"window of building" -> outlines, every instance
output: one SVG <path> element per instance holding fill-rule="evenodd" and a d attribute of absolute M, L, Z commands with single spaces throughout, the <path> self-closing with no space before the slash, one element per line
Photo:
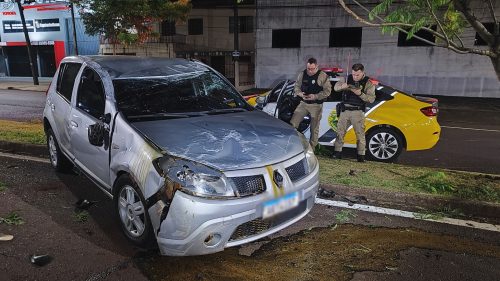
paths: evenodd
<path fill-rule="evenodd" d="M 357 48 L 361 47 L 362 35 L 362 27 L 344 27 L 342 28 L 331 28 L 330 30 L 329 43 L 329 47 L 357 47 Z"/>
<path fill-rule="evenodd" d="M 403 32 L 399 31 L 398 38 L 398 46 L 401 47 L 423 46 L 434 46 L 431 44 L 429 44 L 418 39 L 414 37 L 408 40 L 406 40 L 407 34 Z M 435 42 L 435 38 L 433 34 L 425 30 L 418 30 L 414 35 L 418 36 L 431 42 Z M 431 27 L 433 30 L 437 30 L 435 25 Z"/>
<path fill-rule="evenodd" d="M 189 19 L 188 22 L 188 35 L 202 35 L 203 33 L 203 19 L 201 18 L 196 18 L 192 19 Z"/>
<path fill-rule="evenodd" d="M 479 35 L 476 31 L 474 45 L 479 46 L 486 46 L 487 44 Z M 491 23 L 483 23 L 484 27 L 492 34 L 493 34 L 494 28 L 494 23 L 490 22 Z"/>
<path fill-rule="evenodd" d="M 254 29 L 253 26 L 253 16 L 242 16 L 237 18 L 239 18 L 239 33 L 252 33 Z M 234 33 L 234 17 L 229 17 L 229 33 Z"/>
<path fill-rule="evenodd" d="M 176 30 L 175 21 L 170 21 L 166 20 L 161 23 L 161 35 L 164 36 L 172 36 L 176 34 Z"/>
<path fill-rule="evenodd" d="M 276 30 L 272 30 L 272 48 L 300 48 L 301 42 L 301 29 L 274 29 Z"/>

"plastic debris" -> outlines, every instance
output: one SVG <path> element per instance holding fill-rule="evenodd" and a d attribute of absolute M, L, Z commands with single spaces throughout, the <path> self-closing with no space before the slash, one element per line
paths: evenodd
<path fill-rule="evenodd" d="M 79 209 L 83 210 L 87 210 L 93 205 L 98 202 L 96 201 L 90 201 L 86 199 L 79 199 L 75 204 L 75 206 Z"/>
<path fill-rule="evenodd" d="M 363 203 L 367 203 L 368 201 L 366 197 L 361 195 L 358 195 L 354 196 L 343 196 L 342 198 L 348 201 L 348 205 L 351 206 L 355 204 Z"/>
<path fill-rule="evenodd" d="M 332 198 L 336 196 L 334 195 L 336 195 L 334 191 L 323 189 L 325 188 L 319 188 L 318 192 L 318 196 L 322 198 Z"/>
<path fill-rule="evenodd" d="M 0 241 L 9 241 L 13 239 L 15 237 L 12 235 L 0 233 Z"/>
<path fill-rule="evenodd" d="M 35 255 L 30 256 L 30 262 L 35 265 L 40 266 L 44 266 L 51 262 L 52 261 L 52 257 L 48 255 L 39 255 L 33 254 Z"/>

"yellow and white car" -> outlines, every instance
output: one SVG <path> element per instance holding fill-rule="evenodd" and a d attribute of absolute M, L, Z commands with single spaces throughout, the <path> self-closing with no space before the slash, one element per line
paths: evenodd
<path fill-rule="evenodd" d="M 367 144 L 367 157 L 372 160 L 386 162 L 394 162 L 404 149 L 408 151 L 431 149 L 439 140 L 441 128 L 437 121 L 438 105 L 436 99 L 414 96 L 374 81 L 376 85 L 376 101 L 368 105 L 365 113 L 366 119 L 365 123 Z M 260 97 L 256 96 L 246 100 L 271 115 L 284 121 L 289 122 L 299 101 L 293 95 L 294 81 L 284 80 L 279 83 L 270 91 Z M 333 146 L 336 136 L 336 127 L 337 123 L 336 106 L 341 100 L 341 92 L 333 92 L 323 104 L 323 114 L 320 124 L 319 141 L 320 145 Z M 356 147 L 356 138 L 351 125 L 345 137 L 344 147 Z M 309 116 L 306 116 L 299 127 L 298 130 L 309 136 Z M 332 77 L 332 85 L 336 79 Z"/>

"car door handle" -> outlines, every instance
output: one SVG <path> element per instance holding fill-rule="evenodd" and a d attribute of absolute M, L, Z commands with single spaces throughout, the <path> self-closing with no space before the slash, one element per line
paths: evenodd
<path fill-rule="evenodd" d="M 71 126 L 75 128 L 78 127 L 78 123 L 76 123 L 76 122 L 72 120 L 71 122 Z"/>

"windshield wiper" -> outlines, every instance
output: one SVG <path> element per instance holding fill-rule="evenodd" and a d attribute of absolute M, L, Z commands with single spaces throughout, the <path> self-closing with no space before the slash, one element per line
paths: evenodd
<path fill-rule="evenodd" d="M 228 109 L 215 109 L 205 112 L 206 114 L 211 115 L 223 114 L 230 113 L 243 112 L 247 111 L 246 109 L 242 108 L 230 108 Z"/>

